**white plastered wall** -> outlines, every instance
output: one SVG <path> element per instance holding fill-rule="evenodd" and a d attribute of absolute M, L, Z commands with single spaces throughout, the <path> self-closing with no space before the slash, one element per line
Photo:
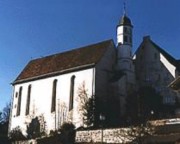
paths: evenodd
<path fill-rule="evenodd" d="M 22 130 L 24 134 L 25 133 L 27 124 L 31 121 L 31 117 L 34 117 L 42 115 L 44 116 L 46 123 L 46 129 L 48 133 L 51 130 L 57 129 L 59 126 L 58 121 L 59 123 L 59 118 L 61 114 L 59 113 L 58 109 L 62 105 L 64 105 L 65 116 L 64 120 L 68 120 L 69 105 L 70 85 L 71 78 L 73 75 L 75 76 L 74 95 L 73 121 L 73 122 L 76 126 L 80 126 L 82 123 L 79 118 L 79 115 L 77 111 L 77 107 L 78 103 L 77 100 L 78 92 L 77 94 L 78 89 L 83 82 L 85 82 L 85 86 L 87 90 L 89 96 L 92 96 L 92 94 L 94 90 L 94 68 L 90 68 L 90 69 L 83 70 L 60 75 L 42 79 L 37 80 L 14 85 L 13 104 L 12 109 L 10 129 L 11 130 L 19 125 Z M 56 105 L 56 115 L 55 112 L 51 113 L 52 92 L 53 82 L 56 78 L 57 80 Z M 21 105 L 21 109 L 20 116 L 16 116 L 17 109 L 18 97 L 16 99 L 16 92 L 20 92 L 19 91 L 20 86 L 21 87 L 23 88 L 22 92 Z M 25 115 L 27 99 L 27 96 L 28 86 L 31 85 L 31 91 L 30 110 L 30 114 L 27 116 Z"/>

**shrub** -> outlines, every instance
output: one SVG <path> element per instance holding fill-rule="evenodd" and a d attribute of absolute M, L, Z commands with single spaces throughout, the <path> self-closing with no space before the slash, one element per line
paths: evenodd
<path fill-rule="evenodd" d="M 27 135 L 28 139 L 41 137 L 42 136 L 46 136 L 46 123 L 42 114 L 41 116 L 33 118 L 29 124 L 28 123 L 27 130 Z"/>
<path fill-rule="evenodd" d="M 25 140 L 26 138 L 22 133 L 22 132 L 19 126 L 15 128 L 9 133 L 10 140 L 12 141 L 16 141 Z"/>
<path fill-rule="evenodd" d="M 57 130 L 53 131 L 55 130 L 50 130 L 49 136 L 50 134 L 50 136 L 54 136 L 58 135 L 58 131 Z"/>
<path fill-rule="evenodd" d="M 75 126 L 71 123 L 64 123 L 61 127 L 60 131 L 61 133 L 61 140 L 63 144 L 73 144 L 75 141 Z"/>
<path fill-rule="evenodd" d="M 33 119 L 32 120 L 27 127 L 27 135 L 29 139 L 34 138 L 40 137 L 41 133 L 40 135 L 40 124 L 38 118 L 37 117 Z"/>

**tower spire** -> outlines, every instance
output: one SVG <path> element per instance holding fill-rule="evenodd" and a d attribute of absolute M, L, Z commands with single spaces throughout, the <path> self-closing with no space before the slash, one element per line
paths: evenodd
<path fill-rule="evenodd" d="M 123 5 L 123 14 L 125 17 L 126 13 L 126 0 L 124 0 Z"/>

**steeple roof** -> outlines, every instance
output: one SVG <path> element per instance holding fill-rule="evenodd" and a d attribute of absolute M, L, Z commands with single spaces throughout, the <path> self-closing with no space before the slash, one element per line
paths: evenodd
<path fill-rule="evenodd" d="M 126 14 L 124 14 L 121 19 L 119 23 L 120 27 L 121 25 L 125 25 L 132 26 L 130 18 L 127 17 Z"/>
<path fill-rule="evenodd" d="M 124 10 L 123 15 L 119 22 L 119 26 L 126 25 L 133 27 L 131 23 L 131 21 L 129 17 L 127 15 L 126 7 L 126 3 L 124 0 Z"/>

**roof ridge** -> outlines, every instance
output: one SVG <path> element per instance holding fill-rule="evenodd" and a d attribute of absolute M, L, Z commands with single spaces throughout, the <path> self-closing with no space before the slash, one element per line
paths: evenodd
<path fill-rule="evenodd" d="M 88 67 L 86 66 L 92 65 L 90 66 L 97 64 L 101 58 L 110 46 L 113 45 L 114 47 L 114 43 L 112 39 L 104 41 L 98 43 L 85 46 L 75 49 L 64 52 L 54 54 L 44 57 L 36 59 L 29 61 L 29 62 L 18 76 L 14 82 L 14 83 L 41 76 L 53 74 L 56 74 L 60 72 L 64 72 L 68 70 L 69 70 L 73 71 L 78 70 L 73 68 L 78 68 L 82 69 L 82 66 L 84 69 Z"/>
<path fill-rule="evenodd" d="M 97 45 L 108 42 L 112 42 L 111 41 L 113 42 L 113 39 L 109 39 L 99 42 L 97 42 L 93 44 L 86 45 L 76 48 L 69 49 L 61 52 L 59 52 L 52 54 L 44 56 L 30 60 L 32 61 L 45 58 L 51 57 L 56 55 L 63 54 L 75 51 L 82 49 L 91 47 Z"/>

